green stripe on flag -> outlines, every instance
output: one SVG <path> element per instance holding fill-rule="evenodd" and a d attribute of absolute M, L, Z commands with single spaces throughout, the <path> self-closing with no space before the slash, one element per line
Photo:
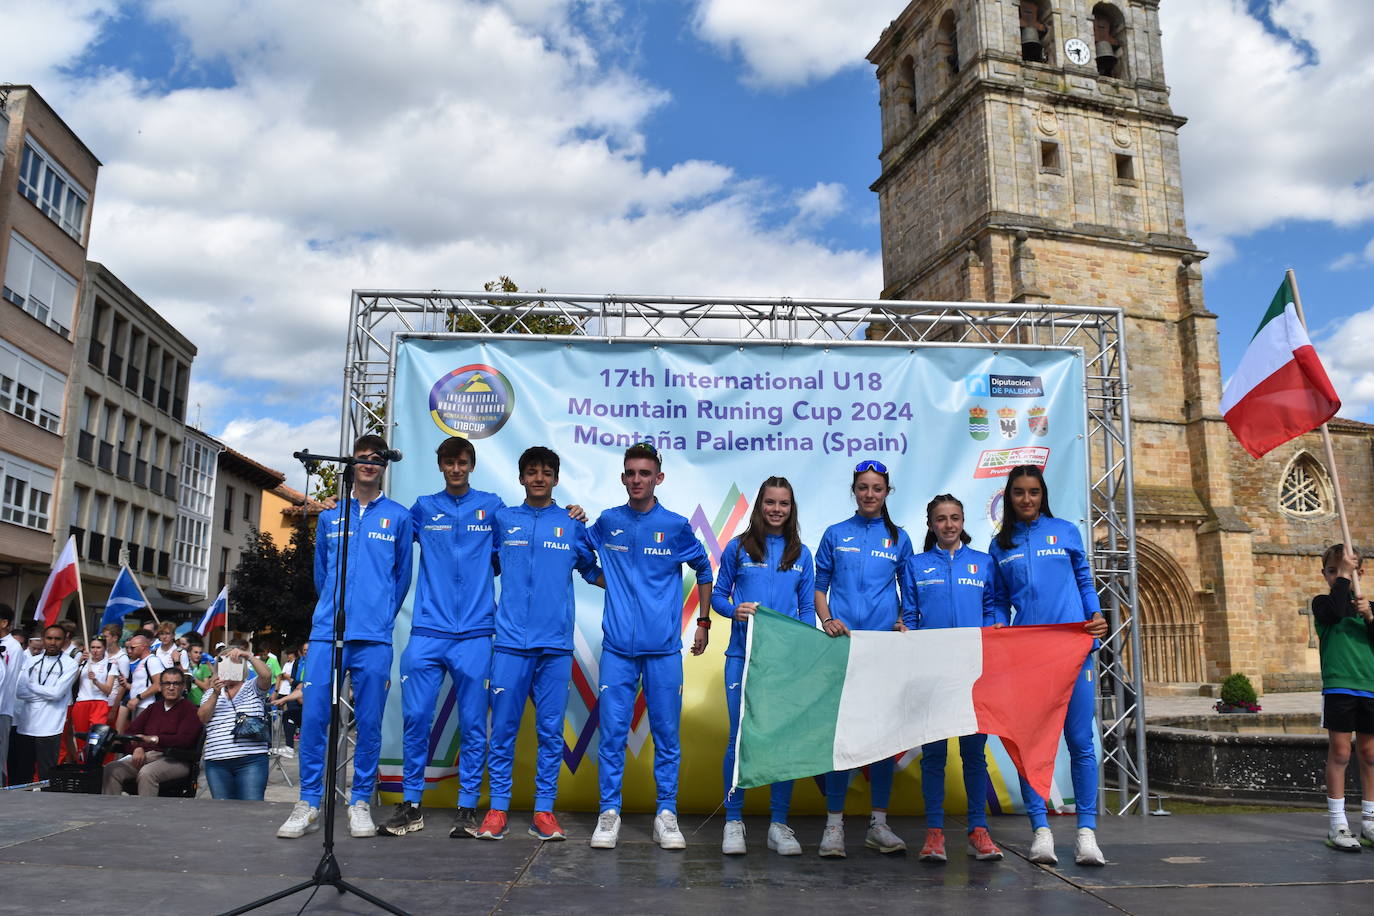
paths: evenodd
<path fill-rule="evenodd" d="M 814 627 L 771 610 L 759 608 L 750 627 L 748 657 L 745 672 L 737 759 L 739 788 L 749 788 L 828 772 L 832 769 L 835 732 L 851 643 L 847 638 L 832 639 Z"/>
<path fill-rule="evenodd" d="M 1255 332 L 1252 336 L 1252 340 L 1259 335 L 1260 331 L 1271 321 L 1282 316 L 1288 305 L 1295 303 L 1295 298 L 1286 275 L 1285 278 L 1276 292 L 1268 308 Z"/>

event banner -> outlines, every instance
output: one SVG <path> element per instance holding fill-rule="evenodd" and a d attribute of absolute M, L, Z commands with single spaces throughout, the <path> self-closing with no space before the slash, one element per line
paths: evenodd
<path fill-rule="evenodd" d="M 850 484 L 855 463 L 873 458 L 891 469 L 890 511 L 919 549 L 925 531 L 924 506 L 936 493 L 954 493 L 963 503 L 974 546 L 984 550 L 1001 523 L 1001 491 L 1012 466 L 1032 463 L 1044 468 L 1055 515 L 1086 527 L 1087 478 L 1083 365 L 1078 350 L 991 349 L 843 344 L 824 348 L 770 343 L 730 346 L 671 341 L 531 340 L 514 335 L 478 341 L 402 335 L 398 341 L 392 397 L 392 444 L 407 456 L 389 471 L 388 494 L 406 504 L 444 486 L 433 452 L 442 439 L 455 434 L 472 440 L 479 460 L 471 484 L 514 504 L 523 499 L 516 464 L 528 446 L 547 445 L 562 457 L 556 501 L 584 507 L 590 519 L 627 499 L 619 479 L 624 449 L 638 441 L 652 441 L 664 458 L 660 503 L 686 517 L 716 566 L 727 542 L 744 530 L 761 481 L 774 474 L 793 483 L 803 540 L 814 549 L 826 527 L 854 514 Z M 689 570 L 684 572 L 684 670 L 685 674 L 680 805 L 686 811 L 714 811 L 724 795 L 721 762 L 728 731 L 722 661 L 731 623 L 715 614 L 709 649 L 699 658 L 688 655 L 696 599 Z M 602 592 L 578 580 L 575 648 L 558 808 L 597 809 L 597 708 Z M 452 805 L 456 796 L 457 712 L 451 686 L 446 684 L 435 712 L 425 804 Z M 625 776 L 625 809 L 651 811 L 654 797 L 648 720 L 641 695 L 633 720 Z M 381 783 L 383 793 L 399 793 L 401 769 L 401 696 L 399 671 L 393 675 L 385 725 Z M 988 742 L 995 808 L 1019 809 L 1020 795 L 1011 762 L 996 740 Z M 532 803 L 534 740 L 528 715 L 517 745 L 514 806 Z M 894 810 L 920 811 L 918 748 L 900 756 Z M 799 783 L 794 810 L 820 812 L 824 801 L 814 779 Z M 952 807 L 963 797 L 958 753 L 951 753 L 946 778 Z M 1072 803 L 1063 752 L 1051 801 L 1061 806 Z M 398 666 L 410 626 L 410 600 L 397 620 L 395 641 Z M 855 778 L 849 799 L 854 810 L 867 810 L 867 781 Z M 767 793 L 750 792 L 746 810 L 766 811 Z"/>

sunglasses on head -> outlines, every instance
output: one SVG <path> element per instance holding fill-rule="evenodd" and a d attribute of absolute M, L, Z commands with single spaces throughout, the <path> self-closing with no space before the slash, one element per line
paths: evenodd
<path fill-rule="evenodd" d="M 873 471 L 882 474 L 888 474 L 888 469 L 884 464 L 875 460 L 864 460 L 855 466 L 854 473 L 860 473 L 868 471 Z"/>

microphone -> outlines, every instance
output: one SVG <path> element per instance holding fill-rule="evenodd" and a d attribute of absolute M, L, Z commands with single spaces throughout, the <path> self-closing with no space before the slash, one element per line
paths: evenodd
<path fill-rule="evenodd" d="M 378 457 L 388 462 L 398 462 L 402 460 L 403 456 L 401 450 L 391 449 L 384 449 L 377 452 Z"/>

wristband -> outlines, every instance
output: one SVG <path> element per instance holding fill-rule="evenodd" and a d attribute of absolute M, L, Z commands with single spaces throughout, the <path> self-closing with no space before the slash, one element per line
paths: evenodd
<path fill-rule="evenodd" d="M 699 617 L 696 621 L 699 627 L 709 630 L 711 626 L 711 619 L 708 617 Z"/>

